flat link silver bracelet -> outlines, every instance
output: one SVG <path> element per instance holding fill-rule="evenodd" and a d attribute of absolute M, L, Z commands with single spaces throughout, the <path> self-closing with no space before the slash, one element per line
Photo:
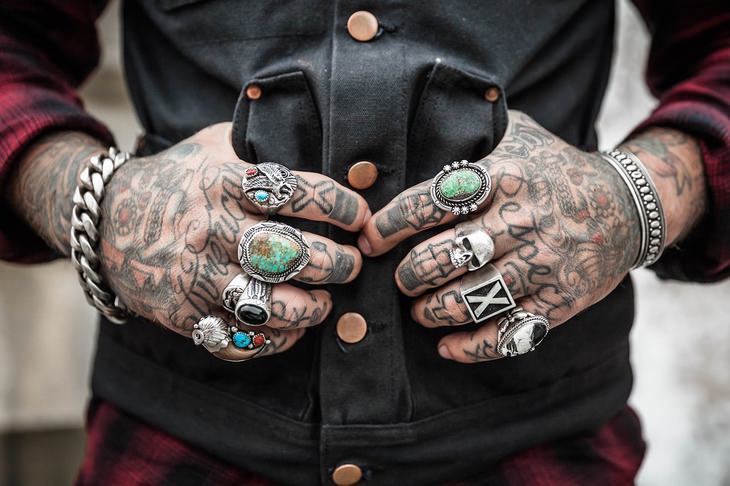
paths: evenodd
<path fill-rule="evenodd" d="M 120 168 L 130 158 L 129 154 L 110 147 L 107 153 L 91 157 L 79 176 L 79 183 L 73 195 L 70 241 L 71 249 L 71 261 L 79 276 L 79 281 L 88 302 L 95 307 L 110 321 L 117 324 L 124 324 L 127 315 L 126 308 L 105 283 L 100 272 L 100 260 L 96 252 L 99 242 L 99 225 L 101 218 L 101 204 L 105 194 L 105 187 L 116 170 Z"/>
<path fill-rule="evenodd" d="M 601 152 L 605 159 L 615 168 L 631 191 L 639 216 L 641 228 L 641 244 L 639 253 L 632 269 L 651 265 L 657 261 L 664 250 L 666 237 L 666 224 L 660 199 L 655 186 L 643 163 L 632 153 L 627 151 L 615 149 L 607 152 Z"/>

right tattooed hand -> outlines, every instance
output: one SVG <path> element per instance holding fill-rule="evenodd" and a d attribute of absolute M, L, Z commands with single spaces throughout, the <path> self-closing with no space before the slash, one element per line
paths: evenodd
<path fill-rule="evenodd" d="M 234 276 L 242 271 L 237 259 L 237 245 L 242 232 L 267 217 L 243 196 L 241 181 L 248 164 L 238 159 L 230 144 L 230 123 L 223 123 L 206 128 L 160 154 L 131 160 L 116 173 L 109 183 L 104 201 L 100 251 L 104 274 L 111 287 L 132 312 L 189 337 L 194 324 L 204 315 L 217 315 L 231 322 L 235 319 L 222 308 L 221 293 Z M 323 175 L 304 172 L 294 172 L 298 179 L 298 188 L 290 201 L 280 209 L 279 214 L 330 223 L 350 231 L 359 231 L 371 213 L 362 197 Z M 306 328 L 322 323 L 332 308 L 330 294 L 324 290 L 306 291 L 286 283 L 272 286 L 272 316 L 265 331 L 272 341 L 259 356 L 289 349 L 303 334 Z M 361 270 L 362 256 L 355 247 L 340 245 L 324 237 L 303 232 L 311 248 L 311 261 L 294 279 L 313 284 L 345 283 L 353 280 Z M 249 358 L 254 353 L 229 346 L 216 354 L 223 359 L 240 360 Z"/>

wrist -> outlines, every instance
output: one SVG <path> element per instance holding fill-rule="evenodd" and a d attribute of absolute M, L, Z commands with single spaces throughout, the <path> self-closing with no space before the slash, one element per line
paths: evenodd
<path fill-rule="evenodd" d="M 701 153 L 695 139 L 687 134 L 668 128 L 652 128 L 623 143 L 620 148 L 630 151 L 642 162 L 653 181 L 663 206 L 666 223 L 666 245 L 670 246 L 680 241 L 699 223 L 706 209 L 707 192 Z"/>
<path fill-rule="evenodd" d="M 78 179 L 79 174 L 90 157 L 104 150 L 103 146 L 93 138 L 85 134 L 76 132 L 63 132 L 46 135 L 40 138 L 26 149 L 19 157 L 7 181 L 6 201 L 16 214 L 47 242 L 49 246 L 60 254 L 69 255 L 70 251 L 69 241 L 72 198 Z"/>

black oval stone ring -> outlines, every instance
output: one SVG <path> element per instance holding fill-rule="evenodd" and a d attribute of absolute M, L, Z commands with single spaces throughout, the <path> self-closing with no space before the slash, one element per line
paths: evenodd
<path fill-rule="evenodd" d="M 255 279 L 270 283 L 279 283 L 290 279 L 297 275 L 307 264 L 310 258 L 310 250 L 308 244 L 299 230 L 282 223 L 265 221 L 257 224 L 248 229 L 241 238 L 238 249 L 238 255 L 241 266 L 245 272 Z"/>
<path fill-rule="evenodd" d="M 434 177 L 430 189 L 431 197 L 435 205 L 442 209 L 450 211 L 456 215 L 472 213 L 479 210 L 479 205 L 485 201 L 491 190 L 491 179 L 486 169 L 477 164 L 462 160 L 445 165 L 441 171 Z"/>

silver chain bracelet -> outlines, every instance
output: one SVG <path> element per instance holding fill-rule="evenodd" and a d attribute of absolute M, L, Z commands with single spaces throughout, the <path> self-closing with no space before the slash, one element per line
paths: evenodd
<path fill-rule="evenodd" d="M 101 219 L 101 204 L 105 194 L 105 187 L 116 170 L 120 168 L 130 158 L 129 154 L 112 147 L 106 153 L 91 157 L 79 176 L 79 184 L 74 192 L 70 234 L 71 260 L 78 273 L 81 286 L 89 303 L 96 308 L 113 323 L 122 324 L 126 321 L 126 308 L 105 283 L 100 272 L 100 259 L 96 252 L 99 242 L 99 223 Z"/>
<path fill-rule="evenodd" d="M 639 253 L 632 269 L 652 265 L 658 260 L 664 250 L 666 237 L 666 224 L 662 207 L 657 190 L 646 168 L 632 152 L 615 149 L 608 152 L 601 152 L 605 159 L 615 168 L 631 191 L 639 216 L 641 228 L 641 244 Z"/>

